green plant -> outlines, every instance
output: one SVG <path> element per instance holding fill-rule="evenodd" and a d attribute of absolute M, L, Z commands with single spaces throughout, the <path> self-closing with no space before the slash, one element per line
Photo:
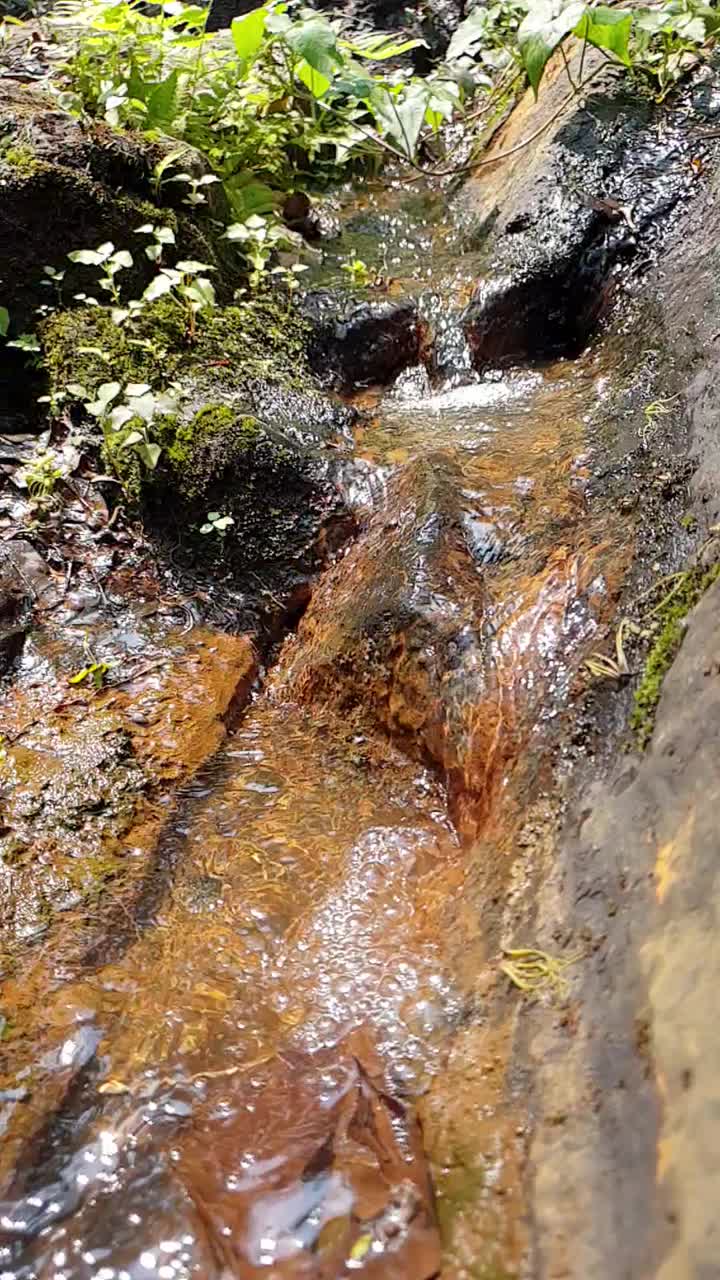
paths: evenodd
<path fill-rule="evenodd" d="M 244 223 L 234 223 L 226 229 L 225 238 L 242 246 L 242 250 L 252 269 L 249 276 L 250 287 L 257 287 L 262 280 L 273 254 L 279 250 L 297 247 L 301 244 L 300 237 L 280 223 L 257 214 L 251 214 Z"/>
<path fill-rule="evenodd" d="M 49 21 L 71 49 L 69 60 L 56 75 L 57 90 L 64 107 L 104 118 L 109 124 L 163 131 L 201 150 L 222 182 L 235 217 L 242 222 L 252 213 L 269 213 L 276 203 L 276 193 L 297 185 L 297 180 L 326 181 L 350 163 L 371 161 L 387 150 L 414 157 L 423 127 L 435 132 L 457 105 L 461 91 L 452 77 L 439 75 L 426 81 L 412 76 L 388 62 L 419 43 L 376 34 L 346 38 L 339 24 L 292 2 L 273 0 L 232 21 L 230 46 L 205 35 L 206 10 L 202 6 L 166 3 L 154 14 L 138 0 L 59 0 Z M 212 175 L 195 178 L 186 169 L 170 177 L 163 176 L 183 155 L 182 147 L 156 166 L 156 182 L 187 182 L 189 204 L 203 203 Z"/>
<path fill-rule="evenodd" d="M 87 638 L 85 636 L 83 648 L 87 664 L 68 678 L 68 682 L 72 685 L 80 685 L 90 680 L 96 690 L 100 690 L 103 686 L 107 675 L 112 668 L 113 662 L 97 659 L 90 648 Z"/>
<path fill-rule="evenodd" d="M 182 183 L 188 186 L 188 193 L 183 199 L 183 203 L 192 207 L 207 203 L 207 197 L 202 189 L 221 180 L 214 174 L 204 174 L 199 177 L 193 177 L 190 173 L 183 172 L 164 180 L 169 183 Z"/>
<path fill-rule="evenodd" d="M 188 339 L 193 340 L 196 332 L 196 318 L 201 313 L 215 307 L 216 301 L 214 288 L 206 273 L 216 270 L 213 265 L 191 260 L 177 262 L 175 267 L 162 267 L 157 275 L 143 293 L 142 298 L 144 302 L 153 302 L 166 295 L 172 297 L 185 313 Z"/>
<path fill-rule="evenodd" d="M 652 8 L 638 11 L 634 24 L 634 46 L 631 51 L 633 66 L 654 82 L 658 99 L 662 100 L 681 76 L 698 51 L 720 29 L 720 15 L 713 5 L 692 0 L 667 0 L 656 9 Z"/>
<path fill-rule="evenodd" d="M 352 258 L 341 264 L 341 270 L 347 273 L 351 283 L 354 287 L 360 288 L 369 286 L 373 282 L 374 274 L 363 260 L 356 258 Z"/>
<path fill-rule="evenodd" d="M 10 315 L 8 309 L 3 306 L 0 306 L 0 337 L 7 337 L 10 325 Z"/>
<path fill-rule="evenodd" d="M 495 4 L 477 5 L 465 20 L 461 22 L 454 33 L 447 50 L 446 59 L 449 64 L 458 63 L 465 68 L 479 63 L 483 73 L 480 77 L 475 76 L 475 83 L 491 88 L 493 84 L 493 75 L 510 67 L 521 67 L 522 59 L 517 39 L 518 29 L 528 9 L 527 0 L 496 0 Z"/>
<path fill-rule="evenodd" d="M 156 419 L 175 411 L 181 391 L 177 386 L 163 393 L 154 393 L 148 383 L 129 383 L 124 386 L 118 381 L 101 384 L 96 390 L 94 399 L 89 398 L 86 388 L 78 384 L 68 384 L 67 390 L 75 399 L 83 400 L 86 412 L 97 419 L 102 427 L 106 442 L 111 453 L 132 450 L 150 471 L 156 468 L 162 452 L 161 447 L 152 437 L 152 426 Z"/>
<path fill-rule="evenodd" d="M 146 246 L 144 251 L 149 260 L 157 264 L 161 263 L 163 252 L 167 246 L 175 243 L 175 235 L 173 230 L 167 226 L 148 223 L 135 229 L 135 235 L 152 235 L 152 243 Z"/>
<path fill-rule="evenodd" d="M 204 535 L 214 533 L 223 539 L 228 529 L 236 522 L 231 515 L 223 515 L 219 512 L 215 511 L 210 511 L 207 516 L 207 520 L 200 528 L 200 533 Z"/>
<path fill-rule="evenodd" d="M 64 471 L 58 464 L 57 455 L 52 451 L 43 451 L 26 467 L 23 478 L 31 498 L 35 501 L 44 502 L 52 496 L 58 481 L 64 477 Z"/>
<path fill-rule="evenodd" d="M 687 54 L 695 54 L 720 28 L 720 13 L 702 0 L 666 0 L 651 9 L 614 7 L 577 0 L 529 0 L 528 11 L 518 28 L 517 43 L 530 84 L 536 94 L 550 55 L 570 36 L 576 37 L 583 45 L 579 74 L 581 80 L 585 48 L 589 45 L 599 48 L 606 58 L 651 80 L 661 101 L 683 72 Z"/>
<path fill-rule="evenodd" d="M 57 269 L 47 264 L 43 269 L 44 277 L 41 281 L 41 285 L 54 290 L 57 305 L 62 307 L 63 301 L 62 287 L 66 271 Z"/>
<path fill-rule="evenodd" d="M 105 242 L 96 249 L 78 249 L 67 254 L 69 260 L 76 264 L 98 267 L 102 271 L 98 280 L 98 286 L 107 293 L 117 309 L 121 311 L 121 298 L 119 286 L 116 281 L 116 277 L 120 272 L 133 267 L 133 258 L 128 250 L 116 250 L 113 242 Z M 87 305 L 92 303 L 92 299 L 83 294 L 75 297 Z"/>
<path fill-rule="evenodd" d="M 36 334 L 29 332 L 24 332 L 14 339 L 7 341 L 6 346 L 18 349 L 32 357 L 28 363 L 32 366 L 39 367 L 40 363 L 41 348 Z"/>

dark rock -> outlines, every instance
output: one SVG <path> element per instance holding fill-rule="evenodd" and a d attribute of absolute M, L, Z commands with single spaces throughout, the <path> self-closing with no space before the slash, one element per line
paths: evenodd
<path fill-rule="evenodd" d="M 0 545 L 0 676 L 4 674 L 21 652 L 29 625 L 34 605 L 47 589 L 50 581 L 50 574 L 43 560 L 28 541 L 16 540 Z"/>
<path fill-rule="evenodd" d="M 455 204 L 455 214 L 464 225 L 469 242 L 484 249 L 486 264 L 465 315 L 466 333 L 478 368 L 579 351 L 613 297 L 615 265 L 650 247 L 663 221 L 696 180 L 689 161 L 692 147 L 682 127 L 683 109 L 659 130 L 653 104 L 607 75 L 579 106 L 568 100 L 568 83 L 559 63 L 544 80 L 538 102 L 526 94 L 495 139 L 486 159 L 514 152 L 483 169 L 466 184 Z M 545 126 L 545 131 L 531 148 L 518 145 Z M 595 65 L 586 59 L 587 71 Z"/>
<path fill-rule="evenodd" d="M 321 289 L 306 294 L 300 304 L 302 314 L 312 327 L 308 346 L 308 358 L 313 371 L 325 384 L 346 390 L 366 385 L 387 385 L 404 369 L 419 362 L 424 338 L 424 328 L 415 300 L 377 301 L 360 300 L 349 293 Z"/>
<path fill-rule="evenodd" d="M 304 192 L 293 192 L 285 201 L 282 211 L 284 220 L 289 227 L 310 241 L 333 238 L 340 234 L 340 222 L 336 215 L 320 203 L 313 201 Z"/>

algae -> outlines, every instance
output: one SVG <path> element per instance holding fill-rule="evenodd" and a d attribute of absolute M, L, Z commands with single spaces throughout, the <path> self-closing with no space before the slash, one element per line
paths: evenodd
<path fill-rule="evenodd" d="M 630 723 L 640 749 L 644 749 L 649 743 L 653 730 L 664 679 L 680 648 L 684 637 L 686 617 L 720 575 L 720 562 L 707 571 L 697 566 L 687 571 L 653 611 L 656 628 L 656 634 L 646 658 L 642 676 L 635 693 Z"/>

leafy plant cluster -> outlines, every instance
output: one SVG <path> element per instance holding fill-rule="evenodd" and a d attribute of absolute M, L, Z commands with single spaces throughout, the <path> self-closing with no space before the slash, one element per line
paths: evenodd
<path fill-rule="evenodd" d="M 234 20 L 229 32 L 216 36 L 206 33 L 207 8 L 168 0 L 153 15 L 140 0 L 60 0 L 51 21 L 72 43 L 73 53 L 61 74 L 61 101 L 66 108 L 106 119 L 109 124 L 162 132 L 197 147 L 209 160 L 214 174 L 223 183 L 234 217 L 243 223 L 251 214 L 269 214 L 285 191 L 334 179 L 348 165 L 376 157 L 389 148 L 408 158 L 414 157 L 423 128 L 436 132 L 453 113 L 461 95 L 457 83 L 446 74 L 420 80 L 394 61 L 420 42 L 375 33 L 345 38 L 340 25 L 292 0 L 273 0 Z"/>
<path fill-rule="evenodd" d="M 580 81 L 588 45 L 600 50 L 605 57 L 649 83 L 658 100 L 662 100 L 687 69 L 690 60 L 715 37 L 720 25 L 717 5 L 700 0 L 665 0 L 650 6 L 618 7 L 579 0 L 497 0 L 493 5 L 476 7 L 454 34 L 447 57 L 458 62 L 480 62 L 484 68 L 495 70 L 514 65 L 523 68 L 536 95 L 547 64 L 555 50 L 572 37 L 581 42 Z M 571 77 L 572 88 L 578 87 Z"/>

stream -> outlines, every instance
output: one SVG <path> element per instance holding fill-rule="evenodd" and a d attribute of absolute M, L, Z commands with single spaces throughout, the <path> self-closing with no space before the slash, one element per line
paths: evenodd
<path fill-rule="evenodd" d="M 438 1272 L 441 1243 L 417 1106 L 440 1081 L 450 1044 L 476 1006 L 472 981 L 487 959 L 460 905 L 469 852 L 482 829 L 500 823 L 518 758 L 543 736 L 570 694 L 577 667 L 611 609 L 626 550 L 608 511 L 586 508 L 593 442 L 586 427 L 607 385 L 601 355 L 590 351 L 578 360 L 480 378 L 461 368 L 433 389 L 423 368 L 407 371 L 389 393 L 365 392 L 354 463 L 342 463 L 340 479 L 363 532 L 318 582 L 304 617 L 225 745 L 195 777 L 163 838 L 174 873 L 153 919 L 107 963 L 53 995 L 52 1042 L 43 1066 L 75 1081 L 48 1126 L 31 1175 L 20 1174 L 0 1216 L 3 1276 L 49 1280 L 183 1280 L 192 1276 L 337 1276 L 353 1273 L 421 1280 Z M 376 631 L 383 616 L 393 643 Z"/>

